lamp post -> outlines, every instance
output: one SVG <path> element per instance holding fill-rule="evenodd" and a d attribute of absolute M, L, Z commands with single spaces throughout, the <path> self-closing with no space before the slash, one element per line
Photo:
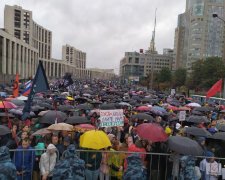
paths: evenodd
<path fill-rule="evenodd" d="M 217 15 L 219 14 L 213 13 L 212 16 L 213 18 L 217 18 L 220 19 L 225 25 L 225 20 L 219 16 Z M 225 98 L 225 77 L 223 80 L 223 98 Z"/>

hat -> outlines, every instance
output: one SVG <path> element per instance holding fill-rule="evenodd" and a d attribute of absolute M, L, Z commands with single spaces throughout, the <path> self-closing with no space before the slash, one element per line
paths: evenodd
<path fill-rule="evenodd" d="M 56 149 L 55 145 L 51 144 L 49 144 L 47 148 L 47 150 Z"/>
<path fill-rule="evenodd" d="M 165 129 L 165 133 L 168 135 L 170 135 L 172 131 L 169 127 L 166 127 Z"/>
<path fill-rule="evenodd" d="M 71 141 L 70 137 L 66 136 L 63 140 L 65 142 L 71 143 L 69 142 Z"/>
<path fill-rule="evenodd" d="M 214 153 L 210 151 L 207 151 L 205 155 L 207 157 L 214 157 Z"/>
<path fill-rule="evenodd" d="M 35 155 L 40 156 L 42 154 L 42 150 L 46 149 L 45 148 L 45 144 L 43 142 L 39 142 L 35 147 L 36 150 L 37 148 L 37 151 L 35 151 Z"/>

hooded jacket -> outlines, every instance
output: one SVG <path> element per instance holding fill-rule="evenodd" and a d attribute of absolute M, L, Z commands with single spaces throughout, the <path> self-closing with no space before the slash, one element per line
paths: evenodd
<path fill-rule="evenodd" d="M 47 152 L 43 153 L 41 156 L 39 165 L 40 169 L 41 175 L 45 175 L 47 173 L 49 174 L 54 169 L 56 162 L 56 160 L 57 156 L 55 152 L 52 154 L 51 154 L 48 152 L 52 149 L 55 149 L 56 151 L 56 147 L 52 144 L 49 144 L 47 148 Z"/>
<path fill-rule="evenodd" d="M 15 165 L 11 162 L 9 151 L 9 150 L 6 146 L 2 146 L 1 148 L 0 146 L 0 179 L 3 180 L 15 180 L 17 176 L 16 175 L 16 169 Z"/>
<path fill-rule="evenodd" d="M 124 174 L 123 179 L 124 180 L 147 180 L 147 174 L 146 169 L 143 168 L 141 159 L 139 155 L 137 154 L 132 154 L 127 157 L 127 161 L 128 165 L 127 169 Z"/>
<path fill-rule="evenodd" d="M 60 160 L 56 165 L 54 170 L 53 171 L 53 180 L 84 180 L 85 178 L 85 162 L 79 158 L 76 154 L 76 150 L 75 145 L 69 145 L 68 149 L 67 150 L 64 154 L 64 159 Z"/>

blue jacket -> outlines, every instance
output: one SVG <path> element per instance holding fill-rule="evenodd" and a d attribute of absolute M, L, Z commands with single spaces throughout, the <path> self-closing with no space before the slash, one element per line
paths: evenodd
<path fill-rule="evenodd" d="M 28 149 L 24 149 L 24 151 L 20 151 L 23 150 L 22 146 L 20 146 L 16 149 L 19 150 L 15 152 L 14 162 L 15 162 L 16 167 L 17 171 L 24 171 L 28 173 L 30 173 L 33 169 L 34 164 L 35 160 L 35 149 L 34 151 L 32 147 L 30 147 L 26 148 Z"/>
<path fill-rule="evenodd" d="M 11 162 L 9 151 L 9 150 L 6 146 L 2 146 L 1 148 L 0 146 L 0 179 L 3 180 L 15 180 L 16 178 L 16 169 L 15 165 Z"/>

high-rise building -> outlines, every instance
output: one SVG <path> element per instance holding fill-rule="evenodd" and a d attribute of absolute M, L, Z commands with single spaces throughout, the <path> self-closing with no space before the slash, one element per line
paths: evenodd
<path fill-rule="evenodd" d="M 204 59 L 208 57 L 225 57 L 225 53 L 224 48 L 225 39 L 224 35 L 225 27 L 223 22 L 217 18 L 213 18 L 212 14 L 216 13 L 219 16 L 223 18 L 225 17 L 225 0 L 186 0 L 186 9 L 184 13 L 178 16 L 178 25 L 175 31 L 174 46 L 175 56 L 173 64 L 176 69 L 181 67 L 185 68 L 189 71 L 191 71 L 193 63 L 201 59 L 205 60 Z"/>

